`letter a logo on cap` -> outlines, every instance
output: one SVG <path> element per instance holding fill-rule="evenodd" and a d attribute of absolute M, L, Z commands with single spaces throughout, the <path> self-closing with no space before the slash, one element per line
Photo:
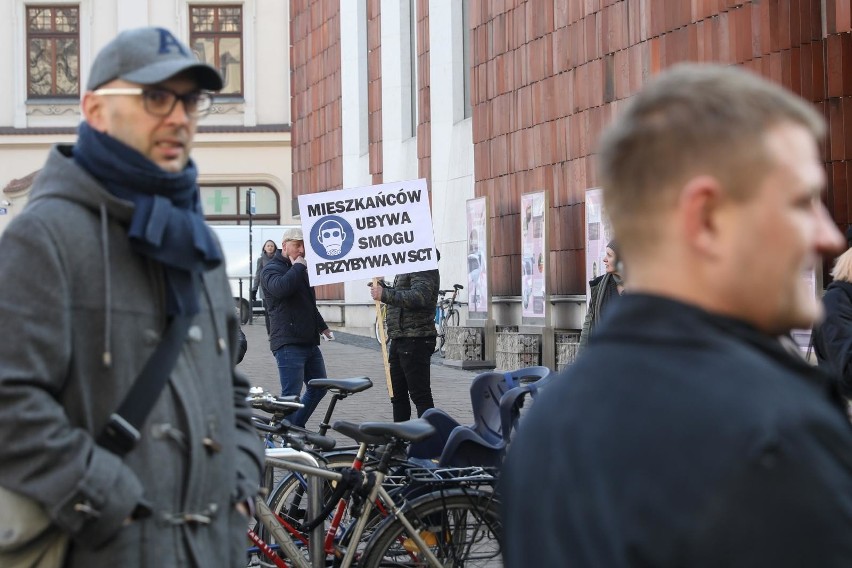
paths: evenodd
<path fill-rule="evenodd" d="M 174 46 L 183 56 L 188 56 L 181 44 L 170 32 L 162 28 L 158 28 L 160 35 L 160 40 L 159 53 L 162 54 L 170 53 L 170 46 Z"/>

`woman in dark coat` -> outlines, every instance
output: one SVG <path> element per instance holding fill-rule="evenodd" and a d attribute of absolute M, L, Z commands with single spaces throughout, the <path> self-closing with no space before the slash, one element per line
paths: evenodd
<path fill-rule="evenodd" d="M 831 274 L 834 280 L 829 284 L 823 297 L 825 316 L 823 322 L 814 329 L 813 346 L 820 367 L 826 369 L 838 380 L 841 393 L 848 399 L 852 399 L 852 247 L 837 258 Z M 851 235 L 847 231 L 847 239 Z"/>
<path fill-rule="evenodd" d="M 256 270 L 253 285 L 251 289 L 251 298 L 254 300 L 260 287 L 261 277 L 261 273 L 268 263 L 275 255 L 278 249 L 276 243 L 271 240 L 267 240 L 264 244 L 262 252 L 256 263 Z M 267 333 L 270 334 L 270 324 L 266 302 L 261 297 L 264 307 L 264 315 Z"/>
<path fill-rule="evenodd" d="M 618 272 L 618 265 L 617 246 L 614 240 L 608 243 L 603 261 L 605 268 L 605 273 L 595 278 L 589 282 L 590 288 L 590 297 L 580 339 L 580 350 L 586 345 L 589 337 L 600 319 L 611 303 L 623 293 L 623 278 Z"/>

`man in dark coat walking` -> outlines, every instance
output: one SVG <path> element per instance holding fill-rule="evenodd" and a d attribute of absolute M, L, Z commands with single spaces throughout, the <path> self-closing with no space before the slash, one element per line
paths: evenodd
<path fill-rule="evenodd" d="M 506 565 L 510 567 L 549 566 L 618 567 L 848 567 L 852 561 L 852 430 L 834 380 L 783 347 L 778 338 L 819 318 L 821 308 L 801 274 L 814 268 L 820 256 L 836 252 L 844 243 L 819 197 L 826 180 L 817 142 L 824 133 L 824 121 L 811 104 L 743 69 L 695 64 L 678 66 L 661 74 L 636 96 L 602 140 L 599 156 L 604 203 L 629 274 L 630 289 L 600 324 L 594 340 L 522 420 L 504 467 Z"/>
<path fill-rule="evenodd" d="M 318 310 L 314 291 L 308 281 L 303 232 L 299 227 L 284 232 L 282 247 L 264 269 L 261 275 L 261 284 L 270 318 L 270 347 L 276 358 L 283 395 L 299 395 L 303 384 L 307 387 L 301 401 L 304 407 L 292 415 L 289 422 L 303 427 L 325 393 L 325 389 L 317 389 L 306 385 L 311 379 L 327 377 L 323 356 L 318 346 L 321 333 L 331 339 L 332 334 Z"/>

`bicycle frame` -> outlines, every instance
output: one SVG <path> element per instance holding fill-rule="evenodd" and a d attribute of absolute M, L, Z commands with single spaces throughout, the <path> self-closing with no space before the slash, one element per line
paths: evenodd
<path fill-rule="evenodd" d="M 274 513 L 260 496 L 255 497 L 255 505 L 259 521 L 264 524 L 275 537 L 281 547 L 298 568 L 312 568 L 308 565 L 301 566 L 299 561 L 304 559 L 299 551 L 292 542 L 290 533 L 294 536 L 300 537 L 298 531 L 291 526 L 287 529 L 288 524 Z M 267 464 L 272 466 L 290 470 L 297 464 L 303 465 L 314 470 L 322 471 L 315 456 L 307 452 L 297 450 L 287 447 L 267 448 L 265 452 Z M 319 477 L 315 477 L 308 480 L 308 507 L 307 514 L 315 517 L 319 515 L 322 490 Z M 248 535 L 250 540 L 280 568 L 287 568 L 270 547 L 260 539 L 254 531 L 249 528 Z M 322 526 L 318 526 L 310 535 L 309 547 L 311 541 L 322 542 Z"/>
<path fill-rule="evenodd" d="M 365 501 L 363 510 L 359 516 L 352 534 L 351 540 L 342 561 L 341 568 L 349 568 L 353 563 L 357 547 L 366 526 L 370 512 L 378 499 L 382 502 L 393 517 L 399 520 L 432 568 L 441 568 L 441 563 L 392 498 L 382 486 L 385 474 L 381 472 L 375 472 L 376 479 Z M 321 479 L 339 482 L 343 479 L 340 473 L 326 470 L 315 466 L 276 457 L 267 457 L 267 461 L 275 466 L 301 473 L 308 476 L 310 497 L 309 510 L 319 508 L 321 496 Z M 311 568 L 310 564 L 300 564 L 304 559 L 265 503 L 259 499 L 259 512 L 263 511 L 261 521 L 277 539 L 283 538 L 282 549 L 288 556 L 293 555 L 291 559 L 298 568 Z M 309 547 L 311 562 L 314 567 L 324 566 L 325 560 L 324 544 L 321 537 L 322 529 L 321 525 L 311 534 Z M 314 536 L 317 531 L 320 536 Z"/>

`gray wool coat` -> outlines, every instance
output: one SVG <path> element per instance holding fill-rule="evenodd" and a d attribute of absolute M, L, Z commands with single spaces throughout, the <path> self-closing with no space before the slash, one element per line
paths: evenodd
<path fill-rule="evenodd" d="M 94 440 L 135 380 L 165 330 L 163 276 L 160 265 L 133 252 L 126 235 L 134 205 L 111 196 L 70 158 L 70 147 L 55 147 L 35 182 L 31 200 L 23 212 L 12 221 L 0 239 L 0 409 L 0 485 L 42 502 L 55 523 L 73 537 L 66 567 L 116 566 L 162 568 L 172 566 L 245 566 L 246 519 L 234 509 L 236 503 L 256 494 L 263 454 L 246 405 L 247 381 L 234 371 L 238 324 L 223 266 L 205 274 L 200 307 L 168 383 L 148 417 L 138 446 L 122 459 L 96 445 Z M 141 504 L 151 510 L 151 515 L 123 524 Z"/>

